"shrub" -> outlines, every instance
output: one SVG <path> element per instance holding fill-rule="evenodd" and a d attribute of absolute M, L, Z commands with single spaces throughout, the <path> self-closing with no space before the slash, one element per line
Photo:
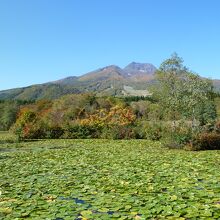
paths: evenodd
<path fill-rule="evenodd" d="M 18 136 L 16 136 L 10 132 L 0 131 L 0 144 L 11 143 L 18 143 L 19 141 L 17 137 Z"/>
<path fill-rule="evenodd" d="M 188 145 L 188 149 L 193 150 L 220 150 L 220 134 L 215 132 L 210 132 L 212 133 L 202 133 L 194 137 L 193 141 Z"/>
<path fill-rule="evenodd" d="M 169 122 L 164 123 L 163 130 L 164 128 L 163 135 L 163 141 L 166 147 L 173 149 L 181 149 L 192 140 L 193 133 L 189 123 L 188 123 L 184 121 L 178 121 L 175 126 L 175 127 Z M 199 131 L 198 128 L 195 131 L 194 129 L 194 133 L 196 133 Z"/>
<path fill-rule="evenodd" d="M 54 139 L 60 138 L 64 133 L 64 129 L 58 126 L 52 126 L 54 127 L 49 127 L 45 128 L 45 130 L 44 134 L 45 138 Z"/>
<path fill-rule="evenodd" d="M 100 137 L 100 133 L 101 131 L 100 127 L 97 127 L 93 125 L 84 125 L 76 124 L 74 125 L 70 125 L 72 126 L 65 127 L 64 132 L 62 136 L 62 138 L 67 138 L 79 139 L 96 138 Z"/>
<path fill-rule="evenodd" d="M 192 138 L 192 135 L 193 133 L 191 128 L 190 125 L 184 122 L 179 122 L 177 127 L 175 128 L 171 134 L 171 138 L 178 144 L 184 145 L 185 144 L 189 143 Z M 197 130 L 193 131 L 196 132 L 197 132 Z"/>
<path fill-rule="evenodd" d="M 217 121 L 215 125 L 215 131 L 218 133 L 220 133 L 220 121 Z"/>
<path fill-rule="evenodd" d="M 18 137 L 18 139 L 21 139 L 32 138 L 33 135 L 34 137 L 37 130 L 38 130 L 34 124 L 36 120 L 36 114 L 32 111 L 28 109 L 24 109 L 19 113 L 19 117 L 14 125 L 13 127 L 12 125 L 11 131 L 13 131 Z"/>
<path fill-rule="evenodd" d="M 132 139 L 136 137 L 135 130 L 134 132 L 134 127 L 130 125 L 112 125 L 110 126 L 105 126 L 102 130 L 101 138 L 112 139 Z"/>
<path fill-rule="evenodd" d="M 136 138 L 144 139 L 155 140 L 159 140 L 163 137 L 165 129 L 164 130 L 164 126 L 162 122 L 154 122 L 146 121 L 142 121 L 138 123 L 135 129 L 136 134 Z"/>
<path fill-rule="evenodd" d="M 45 130 L 42 122 L 40 121 L 36 122 L 26 122 L 25 124 L 21 124 L 17 123 L 11 128 L 11 131 L 13 131 L 13 133 L 17 135 L 18 139 L 18 140 L 29 139 L 36 139 L 45 138 Z"/>

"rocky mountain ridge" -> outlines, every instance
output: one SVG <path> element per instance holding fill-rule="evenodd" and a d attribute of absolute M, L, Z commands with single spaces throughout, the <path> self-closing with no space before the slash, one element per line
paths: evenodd
<path fill-rule="evenodd" d="M 124 68 L 121 68 L 115 65 L 110 65 L 82 75 L 77 77 L 76 76 L 72 76 L 55 81 L 37 85 L 28 86 L 28 87 L 12 89 L 8 90 L 0 91 L 0 99 L 16 99 L 27 100 L 50 99 L 54 99 L 66 94 L 92 92 L 98 95 L 115 95 L 119 96 L 128 95 L 144 95 L 148 94 L 147 89 L 147 84 L 155 77 L 153 77 L 156 70 L 156 67 L 151 64 L 145 64 L 132 62 Z"/>
<path fill-rule="evenodd" d="M 17 88 L 8 90 L 0 91 L 0 100 L 12 99 L 29 100 L 50 99 L 54 99 L 67 94 L 74 94 L 92 92 L 99 96 L 107 96 L 111 95 L 116 96 L 147 96 L 151 94 L 147 90 L 155 81 L 155 76 L 156 68 L 153 64 L 147 63 L 142 63 L 132 62 L 124 68 L 114 65 L 107 66 L 90 72 L 77 77 L 78 76 L 71 76 L 55 81 L 37 85 L 32 85 L 27 87 L 21 88 Z M 220 80 L 213 80 L 214 85 L 218 90 L 220 87 Z"/>

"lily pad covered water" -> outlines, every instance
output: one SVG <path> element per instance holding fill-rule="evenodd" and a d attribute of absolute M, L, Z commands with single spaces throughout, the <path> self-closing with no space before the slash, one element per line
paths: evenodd
<path fill-rule="evenodd" d="M 50 220 L 99 219 L 178 219 L 220 219 L 220 151 L 191 152 L 165 149 L 159 142 L 153 142 L 142 140 L 117 141 L 103 140 L 52 140 L 46 141 L 29 142 L 17 144 L 0 144 L 0 219 L 46 219 Z"/>

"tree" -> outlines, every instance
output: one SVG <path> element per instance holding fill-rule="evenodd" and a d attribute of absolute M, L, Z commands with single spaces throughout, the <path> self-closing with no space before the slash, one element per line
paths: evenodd
<path fill-rule="evenodd" d="M 213 92 L 213 86 L 211 81 L 206 79 L 201 78 L 200 76 L 189 71 L 183 64 L 183 60 L 175 53 L 168 59 L 163 62 L 158 70 L 156 74 L 158 82 L 155 90 L 154 88 L 154 94 L 157 98 L 161 106 L 164 110 L 170 117 L 173 122 L 173 127 L 175 132 L 176 124 L 176 120 L 181 119 L 191 121 L 191 128 L 194 132 L 196 125 L 202 126 L 208 123 L 213 123 L 216 118 L 216 110 L 212 96 Z"/>
<path fill-rule="evenodd" d="M 182 103 L 185 115 L 186 114 L 191 119 L 192 129 L 193 131 L 195 128 L 195 123 L 200 121 L 200 125 L 204 125 L 208 123 L 214 124 L 213 123 L 217 117 L 216 108 L 216 107 L 214 103 L 214 97 L 212 96 L 213 92 L 213 86 L 211 80 L 201 78 L 199 75 L 189 72 L 188 71 L 183 81 L 182 84 L 184 94 L 182 96 Z"/>
<path fill-rule="evenodd" d="M 11 126 L 16 120 L 16 116 L 19 109 L 19 106 L 16 101 L 5 101 L 0 104 L 0 129 L 3 130 L 8 130 Z"/>
<path fill-rule="evenodd" d="M 178 118 L 180 110 L 182 107 L 182 98 L 183 92 L 182 81 L 187 72 L 187 68 L 183 65 L 183 61 L 175 52 L 171 57 L 163 62 L 156 73 L 156 78 L 158 82 L 154 88 L 153 91 L 154 96 L 159 100 L 161 106 L 166 112 L 166 114 L 171 116 L 171 120 L 173 121 L 173 126 L 175 131 L 176 123 L 176 121 Z"/>

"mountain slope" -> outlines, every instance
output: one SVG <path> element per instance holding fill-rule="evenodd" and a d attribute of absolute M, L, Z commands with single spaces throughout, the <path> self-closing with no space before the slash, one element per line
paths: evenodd
<path fill-rule="evenodd" d="M 117 66 L 113 65 L 104 67 L 94 71 L 90 72 L 78 77 L 72 76 L 62 79 L 44 84 L 34 85 L 27 87 L 0 91 L 0 99 L 16 99 L 27 100 L 50 99 L 54 99 L 66 94 L 93 92 L 99 95 L 133 95 L 138 95 L 148 94 L 147 91 L 145 92 L 142 91 L 146 89 L 148 84 L 153 78 L 156 68 L 151 64 L 147 64 L 135 63 L 133 62 L 127 66 L 123 69 Z"/>
<path fill-rule="evenodd" d="M 34 85 L 28 87 L 12 89 L 8 90 L 0 91 L 0 100 L 11 99 L 29 100 L 50 99 L 54 99 L 67 94 L 74 94 L 91 92 L 95 93 L 100 96 L 112 95 L 121 96 L 128 95 L 141 96 L 145 96 L 150 95 L 147 89 L 155 80 L 155 74 L 156 68 L 154 65 L 147 63 L 140 63 L 132 62 L 123 69 L 117 66 L 113 65 L 98 69 L 94 71 L 90 72 L 78 77 L 72 76 L 62 79 L 56 81 L 50 82 L 44 84 Z M 214 85 L 217 90 L 220 90 L 220 80 L 213 80 Z"/>
<path fill-rule="evenodd" d="M 111 79 L 123 80 L 124 76 L 125 78 L 125 73 L 120 67 L 113 65 L 111 65 L 97 70 L 83 75 L 77 80 L 82 81 L 99 81 Z"/>

